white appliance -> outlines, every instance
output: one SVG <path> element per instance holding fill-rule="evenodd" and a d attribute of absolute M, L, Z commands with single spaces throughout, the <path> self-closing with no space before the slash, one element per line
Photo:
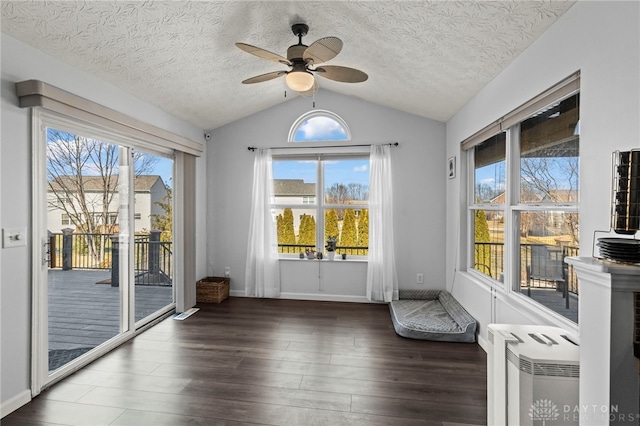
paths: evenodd
<path fill-rule="evenodd" d="M 561 425 L 578 425 L 580 418 L 577 409 L 579 402 L 579 346 L 565 330 L 558 327 L 503 324 L 489 324 L 488 329 L 489 350 L 487 355 L 488 425 L 494 426 Z"/>

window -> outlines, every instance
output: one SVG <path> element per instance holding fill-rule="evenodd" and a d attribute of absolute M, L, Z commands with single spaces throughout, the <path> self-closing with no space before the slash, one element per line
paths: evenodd
<path fill-rule="evenodd" d="M 273 212 L 277 215 L 279 251 L 285 254 L 298 254 L 307 250 L 324 251 L 326 242 L 329 237 L 337 237 L 337 253 L 345 253 L 349 255 L 364 256 L 368 254 L 368 201 L 369 159 L 368 155 L 344 156 L 315 155 L 307 157 L 273 157 L 274 196 Z"/>
<path fill-rule="evenodd" d="M 473 147 L 474 173 L 473 197 L 470 210 L 473 221 L 473 268 L 495 279 L 500 279 L 503 273 L 504 257 L 504 226 L 505 206 L 506 138 L 504 133 L 500 133 Z"/>
<path fill-rule="evenodd" d="M 329 111 L 323 110 L 313 110 L 304 114 L 295 121 L 289 133 L 288 142 L 307 142 L 330 141 L 347 141 L 351 139 L 351 135 L 348 127 L 345 121 L 337 115 Z"/>
<path fill-rule="evenodd" d="M 71 225 L 71 221 L 69 216 L 70 215 L 62 213 L 64 214 L 61 214 L 61 225 Z"/>
<path fill-rule="evenodd" d="M 134 213 L 134 219 L 137 220 L 141 220 L 141 213 Z"/>
<path fill-rule="evenodd" d="M 579 96 L 577 79 L 570 85 L 564 85 L 540 96 L 541 101 L 526 103 L 522 110 L 511 113 L 519 118 L 500 128 L 493 125 L 493 131 L 481 133 L 482 137 L 471 143 L 464 141 L 469 169 L 468 214 L 469 234 L 468 267 L 496 281 L 504 283 L 506 289 L 525 296 L 577 323 L 578 283 L 569 265 L 564 262 L 564 257 L 578 255 L 579 235 L 578 216 L 579 188 Z M 499 121 L 507 124 L 510 120 L 507 116 Z M 535 110 L 525 105 L 535 105 Z"/>

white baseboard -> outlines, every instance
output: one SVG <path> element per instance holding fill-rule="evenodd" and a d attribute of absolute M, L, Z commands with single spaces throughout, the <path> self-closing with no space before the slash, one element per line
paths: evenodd
<path fill-rule="evenodd" d="M 481 348 L 487 353 L 488 353 L 488 341 L 486 340 L 478 333 L 477 338 L 478 343 Z"/>
<path fill-rule="evenodd" d="M 31 401 L 31 393 L 29 390 L 25 390 L 6 401 L 3 401 L 0 406 L 0 418 L 3 418 Z"/>
<path fill-rule="evenodd" d="M 331 294 L 303 293 L 294 293 L 286 292 L 280 294 L 279 299 L 307 300 L 320 301 L 350 302 L 359 303 L 380 303 L 370 301 L 364 296 L 337 295 Z M 239 297 L 246 297 L 243 290 L 230 290 L 230 296 Z"/>
<path fill-rule="evenodd" d="M 364 296 L 339 295 L 329 294 L 300 293 L 281 293 L 280 299 L 308 300 L 319 301 L 351 302 L 362 303 L 379 303 L 370 301 Z"/>

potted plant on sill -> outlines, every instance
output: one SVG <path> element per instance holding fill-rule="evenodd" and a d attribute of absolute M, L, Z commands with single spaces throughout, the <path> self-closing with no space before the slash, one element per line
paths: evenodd
<path fill-rule="evenodd" d="M 337 236 L 329 236 L 327 239 L 327 243 L 325 247 L 327 251 L 327 258 L 330 260 L 334 260 L 337 242 Z"/>

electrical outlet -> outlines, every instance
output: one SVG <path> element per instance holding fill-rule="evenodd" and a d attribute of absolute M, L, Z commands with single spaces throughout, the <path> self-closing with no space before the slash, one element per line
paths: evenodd
<path fill-rule="evenodd" d="M 224 268 L 224 273 L 225 277 L 229 277 L 230 275 L 230 267 L 228 266 Z"/>
<path fill-rule="evenodd" d="M 424 282 L 424 274 L 422 273 L 417 273 L 416 279 L 416 283 L 419 284 L 423 284 Z"/>

